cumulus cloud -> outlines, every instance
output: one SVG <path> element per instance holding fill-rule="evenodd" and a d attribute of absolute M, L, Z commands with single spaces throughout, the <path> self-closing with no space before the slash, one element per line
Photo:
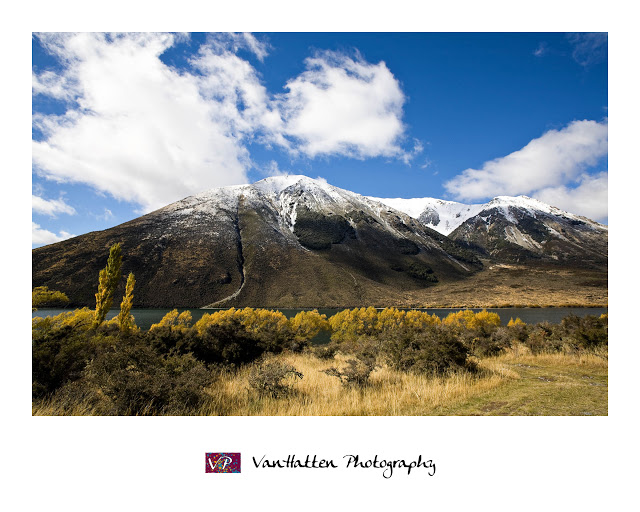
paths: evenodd
<path fill-rule="evenodd" d="M 186 38 L 182 35 L 142 33 L 112 34 L 95 33 L 36 35 L 43 48 L 57 59 L 60 67 L 33 72 L 32 81 L 34 104 L 33 126 L 42 135 L 32 142 L 33 169 L 41 176 L 54 181 L 84 183 L 98 191 L 138 205 L 143 213 L 209 188 L 248 182 L 248 170 L 255 167 L 247 147 L 253 143 L 279 148 L 295 156 L 337 155 L 357 158 L 392 157 L 408 163 L 424 148 L 416 139 L 411 150 L 402 148 L 405 128 L 402 121 L 404 96 L 399 83 L 383 61 L 373 65 L 360 58 L 332 52 L 319 53 L 306 61 L 306 71 L 286 83 L 286 92 L 276 96 L 268 92 L 255 68 L 235 52 L 246 50 L 261 61 L 268 55 L 268 45 L 251 34 L 211 34 L 184 67 L 177 69 L 162 62 L 162 54 Z M 59 115 L 37 111 L 37 97 L 46 96 L 64 104 L 67 109 Z"/>
<path fill-rule="evenodd" d="M 567 39 L 572 46 L 572 56 L 575 61 L 582 66 L 586 67 L 606 60 L 608 49 L 608 33 L 572 33 L 567 35 Z"/>
<path fill-rule="evenodd" d="M 547 188 L 559 187 L 571 183 L 589 166 L 595 165 L 599 159 L 607 155 L 608 149 L 608 125 L 606 121 L 600 122 L 589 120 L 573 121 L 562 130 L 549 130 L 540 137 L 529 142 L 525 147 L 506 156 L 486 162 L 481 169 L 468 169 L 444 184 L 445 189 L 457 200 L 476 200 L 502 195 L 531 195 L 535 192 Z"/>
<path fill-rule="evenodd" d="M 381 156 L 403 158 L 407 153 L 399 146 L 405 129 L 402 119 L 405 98 L 398 81 L 383 62 L 370 64 L 358 56 L 354 58 L 334 52 L 323 52 L 305 60 L 307 70 L 285 84 L 288 92 L 279 97 L 284 120 L 284 134 L 297 142 L 296 151 L 312 158 L 321 155 L 339 155 L 363 159 Z"/>
<path fill-rule="evenodd" d="M 168 34 L 129 34 L 119 35 L 84 33 L 80 34 L 39 34 L 38 38 L 47 51 L 56 56 L 62 65 L 60 72 L 47 71 L 34 77 L 34 95 L 43 94 L 68 101 L 68 109 L 63 116 L 34 114 L 34 124 L 44 135 L 43 140 L 32 143 L 34 169 L 43 176 L 53 180 L 85 183 L 112 196 L 139 204 L 145 212 L 207 188 L 247 182 L 248 154 L 236 132 L 237 109 L 228 113 L 214 97 L 216 91 L 200 89 L 205 85 L 203 77 L 168 67 L 158 57 L 175 43 L 175 36 Z"/>
<path fill-rule="evenodd" d="M 247 139 L 257 136 L 264 142 L 272 142 L 286 147 L 290 146 L 282 135 L 283 125 L 281 117 L 276 105 L 272 101 L 266 89 L 261 83 L 255 68 L 248 62 L 240 58 L 231 51 L 220 46 L 216 41 L 200 48 L 197 56 L 191 60 L 191 64 L 200 72 L 196 79 L 201 94 L 210 103 L 211 115 L 237 140 Z"/>
<path fill-rule="evenodd" d="M 548 204 L 553 205 L 570 212 L 585 216 L 589 218 L 602 222 L 606 222 L 608 217 L 608 172 L 602 172 L 595 175 L 589 175 L 585 174 L 579 177 L 578 184 L 574 189 L 566 186 L 551 187 L 535 192 L 534 197 Z"/>
<path fill-rule="evenodd" d="M 252 33 L 213 33 L 208 35 L 208 44 L 218 50 L 229 51 L 235 53 L 240 49 L 244 49 L 251 52 L 262 62 L 268 54 L 269 45 L 263 41 L 259 41 Z"/>
<path fill-rule="evenodd" d="M 47 200 L 41 197 L 32 194 L 32 209 L 34 212 L 54 217 L 59 213 L 73 215 L 76 213 L 74 208 L 66 203 L 63 198 L 56 200 Z"/>
<path fill-rule="evenodd" d="M 77 85 L 70 76 L 60 75 L 50 70 L 46 70 L 38 74 L 32 74 L 32 91 L 34 95 L 43 94 L 55 99 L 67 101 L 72 101 L 77 91 Z"/>
<path fill-rule="evenodd" d="M 60 231 L 57 235 L 52 232 L 42 228 L 38 223 L 32 222 L 32 245 L 42 245 L 49 244 L 61 241 L 76 236 L 65 231 Z"/>

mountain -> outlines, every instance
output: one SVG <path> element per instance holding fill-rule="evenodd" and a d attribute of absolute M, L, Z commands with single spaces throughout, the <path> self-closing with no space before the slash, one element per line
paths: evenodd
<path fill-rule="evenodd" d="M 526 196 L 511 197 L 499 196 L 484 204 L 474 204 L 470 205 L 430 198 L 402 199 L 370 198 L 404 212 L 420 221 L 424 225 L 440 232 L 470 248 L 476 249 L 484 256 L 499 262 L 528 262 L 555 263 L 577 267 L 606 267 L 608 258 L 608 227 L 581 216 L 575 215 Z"/>
<path fill-rule="evenodd" d="M 404 213 L 418 220 L 423 224 L 447 236 L 466 220 L 471 217 L 479 213 L 482 209 L 483 205 L 477 204 L 468 205 L 460 203 L 427 197 L 423 198 L 412 198 L 408 199 L 400 198 L 383 198 L 369 197 L 369 199 L 379 202 Z"/>
<path fill-rule="evenodd" d="M 136 277 L 135 307 L 202 307 L 251 306 L 274 307 L 337 307 L 371 305 L 406 305 L 409 296 L 464 280 L 482 269 L 482 264 L 474 252 L 407 215 L 371 199 L 304 176 L 277 176 L 248 185 L 217 188 L 182 200 L 123 224 L 103 231 L 90 233 L 32 250 L 32 286 L 46 286 L 66 293 L 74 305 L 93 305 L 99 270 L 104 267 L 109 247 L 119 241 L 123 246 L 123 274 L 133 271 Z"/>

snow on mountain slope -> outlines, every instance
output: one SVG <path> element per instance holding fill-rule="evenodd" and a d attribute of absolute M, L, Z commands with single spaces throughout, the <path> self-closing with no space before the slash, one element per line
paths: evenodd
<path fill-rule="evenodd" d="M 413 198 L 409 199 L 397 198 L 380 198 L 370 197 L 369 199 L 375 200 L 402 212 L 420 221 L 425 225 L 445 235 L 449 235 L 453 231 L 467 219 L 479 213 L 482 209 L 482 205 L 468 205 L 451 201 L 432 198 Z"/>
<path fill-rule="evenodd" d="M 245 205 L 259 208 L 267 205 L 271 207 L 280 224 L 293 233 L 300 208 L 333 215 L 344 215 L 354 211 L 363 211 L 376 218 L 391 231 L 400 237 L 404 236 L 387 220 L 388 209 L 375 200 L 331 185 L 322 179 L 314 179 L 301 175 L 287 175 L 266 178 L 253 184 L 222 187 L 209 190 L 200 194 L 189 197 L 160 209 L 163 214 L 183 217 L 186 224 L 197 218 L 204 216 L 216 218 L 237 211 L 241 197 Z M 404 212 L 396 211 L 401 217 Z"/>
<path fill-rule="evenodd" d="M 490 252 L 501 240 L 535 253 L 544 254 L 547 241 L 554 239 L 569 243 L 579 249 L 589 232 L 600 233 L 606 238 L 607 227 L 526 196 L 499 196 L 483 204 L 465 204 L 433 198 L 415 198 L 411 199 L 366 197 L 331 185 L 322 179 L 314 179 L 301 175 L 287 175 L 266 178 L 253 184 L 213 189 L 165 207 L 162 212 L 182 219 L 173 229 L 200 223 L 207 218 L 220 220 L 237 214 L 240 205 L 257 211 L 267 209 L 274 229 L 280 233 L 282 242 L 297 245 L 301 240 L 300 233 L 305 230 L 309 236 L 319 227 L 308 224 L 318 215 L 336 220 L 341 218 L 354 228 L 362 215 L 372 218 L 390 234 L 404 240 L 415 228 L 410 226 L 414 219 L 423 225 L 445 235 L 467 243 L 472 243 Z M 488 234 L 475 233 L 482 225 Z M 599 244 L 602 254 L 605 242 Z M 345 223 L 339 230 L 349 229 Z M 551 257 L 557 258 L 557 249 Z"/>
<path fill-rule="evenodd" d="M 370 198 L 403 212 L 412 217 L 419 220 L 425 225 L 445 235 L 449 235 L 465 222 L 471 218 L 490 210 L 497 209 L 511 222 L 518 223 L 511 210 L 517 209 L 535 218 L 541 213 L 560 217 L 571 220 L 584 222 L 595 228 L 607 230 L 607 227 L 585 218 L 565 211 L 532 198 L 523 195 L 515 197 L 499 196 L 484 204 L 465 204 L 433 198 L 414 198 L 410 199 L 396 198 Z"/>
<path fill-rule="evenodd" d="M 104 250 L 119 241 L 127 251 L 122 265 L 138 277 L 137 302 L 145 307 L 217 307 L 223 304 L 299 307 L 370 304 L 403 296 L 407 290 L 419 290 L 462 279 L 480 270 L 483 266 L 474 252 L 423 225 L 408 215 L 352 192 L 329 185 L 326 181 L 300 176 L 277 176 L 253 184 L 217 188 L 189 197 L 110 229 L 87 234 L 35 250 L 32 257 L 34 287 L 44 285 L 64 290 L 75 303 L 88 304 L 94 295 L 94 275 L 104 263 Z M 48 269 L 64 261 L 64 270 L 52 276 Z"/>
<path fill-rule="evenodd" d="M 448 237 L 464 224 L 477 217 L 488 223 L 498 215 L 502 217 L 505 224 L 501 237 L 524 248 L 539 250 L 539 245 L 532 240 L 522 222 L 528 223 L 528 219 L 538 222 L 550 236 L 565 237 L 557 222 L 581 225 L 597 231 L 606 232 L 607 227 L 583 217 L 575 215 L 527 196 L 499 196 L 484 204 L 465 204 L 433 198 L 415 198 L 411 199 L 366 197 L 331 185 L 322 179 L 314 179 L 301 175 L 287 175 L 266 178 L 253 184 L 216 188 L 174 203 L 160 210 L 166 214 L 183 218 L 183 223 L 188 224 L 198 221 L 202 218 L 221 218 L 237 212 L 241 198 L 244 205 L 258 209 L 268 207 L 271 211 L 280 232 L 291 240 L 300 214 L 311 211 L 325 215 L 343 216 L 349 223 L 354 224 L 353 213 L 358 212 L 371 216 L 397 236 L 403 239 L 402 228 L 397 222 L 407 225 L 411 218 Z"/>
<path fill-rule="evenodd" d="M 483 271 L 486 257 L 489 263 L 517 262 L 536 266 L 560 263 L 567 268 L 606 272 L 608 243 L 606 227 L 526 197 L 499 197 L 483 205 L 468 205 L 435 199 L 393 200 L 370 198 L 329 185 L 326 181 L 302 176 L 276 176 L 251 184 L 211 189 L 109 229 L 85 234 L 32 251 L 32 286 L 47 286 L 64 291 L 74 304 L 89 305 L 95 296 L 95 276 L 104 265 L 105 253 L 114 242 L 124 244 L 123 268 L 136 274 L 136 300 L 139 307 L 255 306 L 266 307 L 349 307 L 374 304 L 405 304 L 407 295 L 433 289 L 430 301 L 449 285 Z"/>

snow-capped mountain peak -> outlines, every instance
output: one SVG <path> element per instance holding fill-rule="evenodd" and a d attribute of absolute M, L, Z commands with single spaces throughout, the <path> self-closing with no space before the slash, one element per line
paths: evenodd
<path fill-rule="evenodd" d="M 498 196 L 483 204 L 466 204 L 428 197 L 407 199 L 401 198 L 370 198 L 400 211 L 420 221 L 429 227 L 445 235 L 449 235 L 465 222 L 475 216 L 494 209 L 500 210 L 503 215 L 512 222 L 517 223 L 517 219 L 513 215 L 513 211 L 518 210 L 534 218 L 541 213 L 565 218 L 571 220 L 580 221 L 601 229 L 607 229 L 607 227 L 585 218 L 568 212 L 554 206 L 549 205 L 539 200 L 523 195 L 517 196 Z"/>
<path fill-rule="evenodd" d="M 421 296 L 423 290 L 447 283 L 454 283 L 481 271 L 485 263 L 525 263 L 542 267 L 557 263 L 569 268 L 607 269 L 607 227 L 527 197 L 496 197 L 487 203 L 470 205 L 431 198 L 405 199 L 369 198 L 328 184 L 325 180 L 296 175 L 268 177 L 256 183 L 215 188 L 189 197 L 105 231 L 90 233 L 33 251 L 34 283 L 58 289 L 65 283 L 74 284 L 67 290 L 77 303 L 89 303 L 95 293 L 91 272 L 104 258 L 104 250 L 117 240 L 125 245 L 129 258 L 125 263 L 143 283 L 137 290 L 139 304 L 149 307 L 177 307 L 262 304 L 294 307 L 387 303 L 392 296 L 404 302 L 408 290 Z M 48 270 L 59 263 L 64 254 L 64 272 L 53 275 Z M 86 264 L 89 247 L 91 264 Z"/>
<path fill-rule="evenodd" d="M 382 198 L 370 197 L 371 200 L 377 201 L 402 212 L 418 220 L 427 226 L 445 235 L 448 235 L 469 218 L 479 214 L 484 205 L 472 204 L 469 205 L 461 203 L 428 197 L 407 199 L 401 198 Z"/>

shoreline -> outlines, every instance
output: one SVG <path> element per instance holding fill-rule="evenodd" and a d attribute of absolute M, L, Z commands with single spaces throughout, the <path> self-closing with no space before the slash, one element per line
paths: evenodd
<path fill-rule="evenodd" d="M 571 304 L 547 305 L 523 305 L 519 304 L 511 305 L 448 305 L 426 306 L 403 306 L 399 305 L 379 306 L 356 305 L 342 306 L 333 305 L 329 306 L 246 306 L 210 307 L 186 306 L 170 306 L 158 307 L 134 306 L 133 310 L 170 310 L 174 309 L 183 310 L 194 310 L 211 311 L 224 310 L 233 308 L 238 309 L 243 309 L 247 307 L 255 309 L 280 310 L 288 310 L 292 309 L 304 311 L 308 311 L 324 309 L 355 309 L 372 307 L 377 310 L 381 310 L 393 308 L 407 310 L 418 310 L 473 309 L 489 309 L 493 310 L 510 309 L 549 309 L 570 308 L 593 309 L 608 309 L 608 304 L 583 304 L 569 303 Z M 70 311 L 86 307 L 93 310 L 96 306 L 73 305 L 64 307 L 56 306 L 40 306 L 35 312 L 39 310 L 56 309 Z M 119 311 L 119 308 L 110 308 L 114 311 Z"/>

